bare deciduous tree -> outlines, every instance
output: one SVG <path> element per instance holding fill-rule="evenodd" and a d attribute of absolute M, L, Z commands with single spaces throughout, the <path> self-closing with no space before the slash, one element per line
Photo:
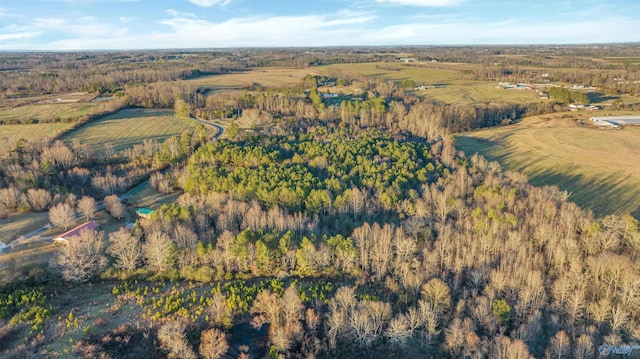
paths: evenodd
<path fill-rule="evenodd" d="M 79 201 L 78 199 L 77 205 L 78 213 L 85 217 L 87 221 L 95 218 L 95 213 L 97 210 L 97 204 L 94 198 L 87 196 L 83 196 Z"/>
<path fill-rule="evenodd" d="M 147 236 L 146 241 L 142 247 L 144 258 L 148 267 L 153 270 L 160 271 L 164 271 L 168 269 L 172 266 L 174 259 L 174 246 L 169 236 L 162 232 L 152 232 Z"/>
<path fill-rule="evenodd" d="M 60 267 L 62 275 L 65 280 L 77 282 L 86 280 L 102 272 L 107 267 L 107 259 L 104 253 L 104 232 L 98 232 L 87 230 L 82 232 L 79 237 L 71 238 L 68 242 L 61 246 L 60 250 L 55 258 L 54 263 Z"/>
<path fill-rule="evenodd" d="M 223 356 L 227 351 L 229 347 L 224 332 L 218 329 L 209 329 L 202 332 L 201 335 L 199 350 L 200 355 L 205 359 L 217 359 Z"/>
<path fill-rule="evenodd" d="M 75 210 L 69 203 L 63 202 L 56 205 L 50 208 L 49 213 L 49 219 L 54 225 L 62 227 L 66 230 L 69 226 L 75 219 Z"/>
<path fill-rule="evenodd" d="M 172 321 L 164 324 L 158 329 L 158 338 L 164 347 L 169 351 L 168 358 L 179 359 L 197 359 L 197 356 L 188 341 L 186 337 L 184 324 L 176 321 Z"/>
<path fill-rule="evenodd" d="M 44 189 L 33 189 L 31 188 L 27 190 L 27 195 L 28 201 L 31 207 L 31 209 L 38 212 L 43 211 L 50 205 L 52 198 L 50 192 Z"/>
<path fill-rule="evenodd" d="M 109 236 L 109 240 L 111 244 L 108 249 L 108 253 L 116 257 L 116 261 L 115 265 L 120 269 L 125 270 L 134 270 L 137 266 L 142 257 L 142 249 L 140 241 L 136 236 L 132 236 L 130 232 L 124 228 L 122 228 L 117 231 L 110 234 Z"/>
<path fill-rule="evenodd" d="M 126 207 L 122 203 L 120 199 L 117 195 L 109 195 L 104 198 L 104 203 L 105 207 L 112 217 L 119 219 L 123 218 L 125 213 Z"/>

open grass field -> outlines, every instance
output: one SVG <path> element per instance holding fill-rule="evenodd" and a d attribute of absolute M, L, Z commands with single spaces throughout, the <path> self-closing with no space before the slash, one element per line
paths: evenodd
<path fill-rule="evenodd" d="M 0 109 L 0 122 L 4 122 L 8 123 L 14 121 L 27 122 L 31 123 L 36 120 L 39 122 L 51 122 L 56 119 L 60 119 L 60 121 L 66 121 L 70 119 L 76 119 L 84 115 L 92 114 L 104 111 L 104 104 L 99 102 L 78 102 L 74 103 L 54 103 L 36 104 Z"/>
<path fill-rule="evenodd" d="M 603 113 L 561 113 L 531 117 L 513 125 L 460 134 L 456 136 L 456 146 L 470 156 L 476 152 L 492 160 L 498 160 L 505 170 L 518 171 L 528 176 L 531 183 L 535 185 L 556 185 L 561 189 L 571 192 L 570 200 L 598 215 L 631 213 L 640 219 L 640 139 L 640 127 L 632 126 L 619 130 L 602 130 L 576 123 L 576 118 L 588 122 L 588 117 L 609 114 L 601 111 Z M 614 115 L 631 113 L 613 113 Z"/>
<path fill-rule="evenodd" d="M 395 81 L 400 82 L 406 79 L 412 79 L 418 83 L 435 84 L 449 84 L 458 78 L 463 68 L 454 66 L 438 67 L 433 67 L 426 65 L 411 65 L 400 63 L 361 63 L 359 64 L 339 64 L 326 66 L 320 68 L 320 73 L 327 75 L 335 72 L 347 74 L 357 74 L 374 77 L 379 77 L 385 80 Z M 460 64 L 461 66 L 467 64 Z"/>
<path fill-rule="evenodd" d="M 200 89 L 216 91 L 236 91 L 254 85 L 266 87 L 284 87 L 298 84 L 305 75 L 309 74 L 314 75 L 318 74 L 318 70 L 314 68 L 301 69 L 297 68 L 257 68 L 246 72 L 217 75 L 201 76 L 187 81 L 188 83 L 197 85 Z"/>
<path fill-rule="evenodd" d="M 0 219 L 0 241 L 7 244 L 21 235 L 29 233 L 42 227 L 48 223 L 48 213 L 44 212 L 40 213 L 20 213 L 12 214 L 6 219 Z"/>
<path fill-rule="evenodd" d="M 492 82 L 470 81 L 454 81 L 450 84 L 435 88 L 417 91 L 418 95 L 436 102 L 441 102 L 453 104 L 503 103 L 529 103 L 546 101 L 539 98 L 539 95 L 534 91 L 526 91 L 514 89 L 504 89 Z"/>
<path fill-rule="evenodd" d="M 184 130 L 188 130 L 197 126 L 197 122 L 189 119 L 176 117 L 171 110 L 126 109 L 87 124 L 63 136 L 63 141 L 70 142 L 73 138 L 92 146 L 101 147 L 108 143 L 112 144 L 115 150 L 121 150 L 142 142 L 146 139 L 153 139 L 162 141 L 171 136 L 181 134 Z"/>
<path fill-rule="evenodd" d="M 163 204 L 168 204 L 176 202 L 181 193 L 177 193 L 166 195 L 157 191 L 153 187 L 149 186 L 144 189 L 128 198 L 126 202 L 132 206 L 132 212 L 135 212 L 135 209 L 142 207 L 150 208 L 154 209 L 158 208 Z M 135 213 L 131 216 L 135 221 Z"/>
<path fill-rule="evenodd" d="M 22 138 L 29 140 L 41 137 L 48 137 L 52 138 L 74 126 L 74 123 L 43 123 L 41 124 L 11 125 L 6 125 L 0 126 L 0 158 L 6 155 L 10 149 L 14 147 L 16 141 Z"/>
<path fill-rule="evenodd" d="M 374 77 L 378 77 L 387 81 L 393 81 L 397 83 L 410 79 L 419 84 L 433 85 L 436 87 L 424 90 L 416 91 L 417 95 L 433 101 L 455 104 L 500 103 L 506 102 L 517 103 L 529 103 L 542 101 L 537 93 L 519 90 L 507 90 L 497 87 L 498 83 L 465 80 L 464 72 L 471 69 L 475 66 L 471 64 L 443 63 L 409 64 L 397 63 L 365 63 L 361 64 L 349 64 L 331 65 L 319 69 L 322 74 L 336 73 L 354 73 Z"/>

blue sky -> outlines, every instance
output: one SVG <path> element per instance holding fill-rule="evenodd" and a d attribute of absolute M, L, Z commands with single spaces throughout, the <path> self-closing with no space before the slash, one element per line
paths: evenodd
<path fill-rule="evenodd" d="M 640 42 L 640 0 L 574 0 L 560 1 L 536 0 L 215 0 L 0 0 L 0 50 L 68 50 L 248 47 L 375 45 L 550 44 L 616 42 Z"/>

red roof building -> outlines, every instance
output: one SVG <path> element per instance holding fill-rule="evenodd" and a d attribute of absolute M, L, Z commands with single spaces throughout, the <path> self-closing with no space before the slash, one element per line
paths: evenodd
<path fill-rule="evenodd" d="M 58 241 L 66 242 L 71 239 L 75 237 L 79 237 L 83 231 L 94 231 L 98 229 L 100 225 L 94 221 L 90 221 L 82 224 L 66 232 L 61 234 L 53 240 Z"/>

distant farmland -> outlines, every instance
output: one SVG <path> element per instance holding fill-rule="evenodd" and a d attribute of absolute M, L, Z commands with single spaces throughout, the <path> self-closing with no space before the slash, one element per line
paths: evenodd
<path fill-rule="evenodd" d="M 18 122 L 21 123 L 32 123 L 53 122 L 57 120 L 64 122 L 76 120 L 82 116 L 98 113 L 105 110 L 105 104 L 94 102 L 82 102 L 80 103 L 41 104 L 28 105 L 9 108 L 4 108 L 0 109 L 0 123 L 5 123 L 9 124 Z"/>
<path fill-rule="evenodd" d="M 62 139 L 66 142 L 70 142 L 73 138 L 92 146 L 101 147 L 108 143 L 112 144 L 115 150 L 121 150 L 142 142 L 146 139 L 153 139 L 161 141 L 174 135 L 178 135 L 182 132 L 196 127 L 198 123 L 189 119 L 176 117 L 171 110 L 125 109 L 83 126 L 67 134 Z"/>
<path fill-rule="evenodd" d="M 598 215 L 631 213 L 640 219 L 640 139 L 640 127 L 627 127 L 622 130 L 608 131 L 577 125 L 575 121 L 577 116 L 582 116 L 585 121 L 589 114 L 562 113 L 528 118 L 515 125 L 494 128 L 463 134 L 456 136 L 456 146 L 470 156 L 476 152 L 490 159 L 499 161 L 505 170 L 514 170 L 526 174 L 533 185 L 556 185 L 561 189 L 571 192 L 570 200 Z"/>
<path fill-rule="evenodd" d="M 426 99 L 444 103 L 457 104 L 504 103 L 504 102 L 523 103 L 542 102 L 538 94 L 532 91 L 508 90 L 497 88 L 497 82 L 473 81 L 470 75 L 464 75 L 474 68 L 474 65 L 467 64 L 445 63 L 410 64 L 396 63 L 363 63 L 361 64 L 343 64 L 320 67 L 319 71 L 324 74 L 336 73 L 357 74 L 380 78 L 386 81 L 392 81 L 399 84 L 404 80 L 414 80 L 416 84 L 435 85 L 434 88 L 416 91 L 416 94 Z"/>
<path fill-rule="evenodd" d="M 285 87 L 299 84 L 301 80 L 306 74 L 317 75 L 318 69 L 278 68 L 257 68 L 252 70 L 245 72 L 205 76 L 201 76 L 187 81 L 188 83 L 197 85 L 201 89 L 205 90 L 224 91 L 235 91 L 255 85 L 266 87 Z"/>
<path fill-rule="evenodd" d="M 53 138 L 68 129 L 74 126 L 74 123 L 43 123 L 41 124 L 7 125 L 0 126 L 0 158 L 6 155 L 11 148 L 14 148 L 16 141 L 22 138 L 26 140 L 30 140 L 41 137 L 48 137 Z"/>

